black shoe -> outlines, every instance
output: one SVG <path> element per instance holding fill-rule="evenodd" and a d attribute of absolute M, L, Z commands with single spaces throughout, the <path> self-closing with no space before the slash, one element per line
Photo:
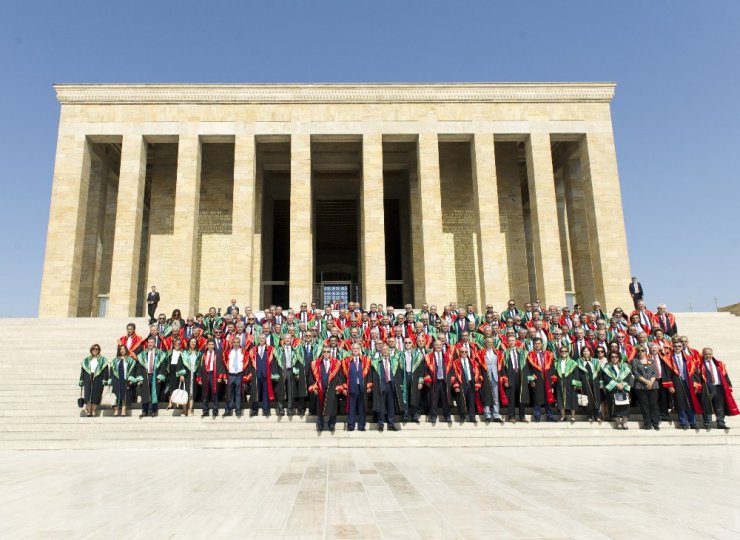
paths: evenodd
<path fill-rule="evenodd" d="M 417 424 L 420 424 L 420 418 L 421 417 L 417 416 L 412 420 Z"/>
<path fill-rule="evenodd" d="M 258 412 L 256 411 L 250 411 L 250 418 L 253 417 L 257 416 L 258 414 Z"/>
<path fill-rule="evenodd" d="M 377 426 L 379 432 L 383 432 L 384 431 L 384 427 L 383 424 L 378 424 L 378 428 Z"/>
<path fill-rule="evenodd" d="M 202 419 L 204 417 L 208 417 L 209 415 L 209 411 L 205 410 L 204 410 L 201 415 Z"/>
<path fill-rule="evenodd" d="M 316 428 L 319 433 L 323 431 L 323 426 L 317 425 Z"/>
<path fill-rule="evenodd" d="M 465 418 L 463 417 L 461 417 L 459 421 L 461 423 L 459 424 L 464 424 L 465 422 Z"/>
<path fill-rule="evenodd" d="M 660 430 L 660 426 L 656 424 L 656 425 L 653 426 L 653 428 L 655 431 L 659 431 Z"/>
<path fill-rule="evenodd" d="M 298 409 L 298 414 L 301 416 L 305 415 L 305 409 Z"/>
<path fill-rule="evenodd" d="M 451 425 L 452 423 L 452 418 L 449 416 L 445 418 L 445 421 L 449 424 Z"/>
<path fill-rule="evenodd" d="M 489 416 L 490 417 L 485 417 L 485 421 L 486 425 L 489 425 L 491 421 L 491 417 Z"/>
<path fill-rule="evenodd" d="M 547 416 L 546 419 L 547 422 L 557 422 L 557 419 L 553 416 Z"/>
<path fill-rule="evenodd" d="M 724 423 L 725 422 L 719 423 L 718 421 L 717 426 L 717 428 L 720 429 L 728 430 L 731 428 Z"/>
<path fill-rule="evenodd" d="M 533 422 L 538 422 L 536 423 L 540 422 L 540 417 L 538 416 L 534 417 L 532 419 Z"/>
<path fill-rule="evenodd" d="M 396 431 L 397 431 L 395 424 L 389 424 L 388 429 L 395 432 Z"/>
<path fill-rule="evenodd" d="M 475 424 L 477 423 L 477 419 L 474 417 L 469 417 L 468 420 L 469 421 Z"/>
<path fill-rule="evenodd" d="M 651 425 L 644 425 L 639 428 L 642 430 L 651 430 L 653 429 Z"/>
<path fill-rule="evenodd" d="M 705 424 L 704 427 L 707 432 L 710 432 L 711 430 L 712 429 L 710 424 Z"/>
<path fill-rule="evenodd" d="M 212 415 L 214 419 L 215 418 L 219 416 L 219 415 L 218 411 L 213 411 Z"/>
<path fill-rule="evenodd" d="M 139 416 L 140 418 L 149 416 L 149 413 L 147 413 L 141 412 Z"/>
<path fill-rule="evenodd" d="M 503 419 L 500 417 L 496 418 L 495 418 L 492 420 L 496 423 L 503 423 Z"/>
<path fill-rule="evenodd" d="M 285 411 L 283 410 L 278 410 L 277 413 L 278 416 L 281 417 L 285 415 Z"/>
<path fill-rule="evenodd" d="M 359 429 L 358 427 L 358 431 L 365 432 L 366 430 L 366 428 L 364 427 L 360 427 Z"/>
<path fill-rule="evenodd" d="M 689 426 L 687 425 L 680 425 L 680 428 L 683 430 L 688 430 L 689 428 Z"/>
<path fill-rule="evenodd" d="M 224 417 L 228 417 L 232 416 L 233 412 L 230 410 L 226 410 L 223 415 Z"/>
<path fill-rule="evenodd" d="M 351 432 L 355 430 L 355 428 L 353 427 L 347 427 L 346 431 L 347 430 L 349 432 Z"/>
<path fill-rule="evenodd" d="M 660 421 L 664 422 L 668 422 L 669 420 L 669 416 L 667 415 L 660 415 Z"/>
<path fill-rule="evenodd" d="M 698 429 L 696 424 L 692 424 L 691 423 L 690 428 L 695 430 Z"/>
<path fill-rule="evenodd" d="M 330 425 L 328 428 L 331 433 L 333 434 L 335 431 L 335 425 Z"/>

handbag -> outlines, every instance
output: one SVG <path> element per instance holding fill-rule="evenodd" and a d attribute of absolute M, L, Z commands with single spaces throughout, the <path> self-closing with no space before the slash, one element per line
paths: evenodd
<path fill-rule="evenodd" d="M 77 400 L 77 403 L 79 408 L 83 408 L 85 405 L 84 399 L 82 396 L 83 388 L 81 385 L 80 390 L 80 396 Z"/>
<path fill-rule="evenodd" d="M 112 386 L 106 386 L 103 392 L 101 400 L 101 404 L 108 406 L 113 407 L 117 405 L 117 397 L 113 390 Z"/>
<path fill-rule="evenodd" d="M 580 407 L 584 407 L 588 406 L 589 402 L 589 400 L 588 395 L 584 394 L 578 394 L 577 396 L 578 404 Z"/>
<path fill-rule="evenodd" d="M 173 391 L 171 398 L 172 403 L 179 405 L 186 405 L 188 401 L 188 394 L 184 387 L 184 383 L 181 382 L 179 388 Z"/>
<path fill-rule="evenodd" d="M 614 402 L 615 406 L 628 406 L 630 403 L 629 398 L 625 392 L 616 392 L 614 395 Z"/>

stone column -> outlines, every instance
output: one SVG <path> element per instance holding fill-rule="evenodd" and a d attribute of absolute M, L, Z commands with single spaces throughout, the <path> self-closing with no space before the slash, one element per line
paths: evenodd
<path fill-rule="evenodd" d="M 179 136 L 174 221 L 174 245 L 177 249 L 169 254 L 170 284 L 171 290 L 162 290 L 162 295 L 173 299 L 167 303 L 181 310 L 183 317 L 196 314 L 197 307 L 198 265 L 197 256 L 198 224 L 200 200 L 201 158 L 201 144 L 197 134 L 185 134 Z"/>
<path fill-rule="evenodd" d="M 235 296 L 240 306 L 252 305 L 253 309 L 258 309 L 253 303 L 253 249 L 256 167 L 255 144 L 255 136 L 251 133 L 238 133 L 235 138 L 234 180 L 232 210 L 232 228 L 230 257 L 231 265 L 231 282 L 228 297 Z"/>
<path fill-rule="evenodd" d="M 580 146 L 582 187 L 585 195 L 595 292 L 605 311 L 620 307 L 629 312 L 632 302 L 628 289 L 630 278 L 630 270 L 619 180 L 613 136 L 610 130 L 588 133 L 581 139 Z"/>
<path fill-rule="evenodd" d="M 141 316 L 145 313 L 136 314 L 137 295 L 141 293 L 138 282 L 140 258 L 146 170 L 146 142 L 141 134 L 127 134 L 123 137 L 117 202 L 111 275 L 110 295 L 108 316 Z M 145 293 L 149 291 L 150 284 L 146 284 Z"/>
<path fill-rule="evenodd" d="M 263 196 L 264 186 L 263 181 L 264 173 L 261 167 L 257 167 L 255 172 L 256 178 L 254 197 L 254 214 L 252 250 L 252 282 L 250 303 L 254 311 L 264 307 L 262 299 L 262 244 L 263 228 L 265 224 L 263 218 Z"/>
<path fill-rule="evenodd" d="M 423 230 L 421 220 L 421 196 L 419 191 L 418 166 L 409 169 L 409 199 L 411 251 L 411 269 L 413 289 L 413 306 L 419 308 L 426 300 L 424 281 L 424 254 L 422 238 Z M 413 159 L 415 165 L 417 160 L 415 155 Z"/>
<path fill-rule="evenodd" d="M 561 249 L 557 217 L 557 209 L 550 138 L 549 133 L 537 132 L 531 133 L 526 142 L 526 147 L 529 199 L 537 286 L 537 296 L 545 304 L 565 305 L 564 279 Z"/>
<path fill-rule="evenodd" d="M 569 159 L 564 166 L 564 176 L 568 226 L 568 231 L 570 238 L 574 286 L 576 297 L 576 302 L 581 304 L 585 309 L 589 309 L 596 296 L 594 289 L 594 284 L 590 248 L 588 220 L 586 212 L 586 203 L 583 190 L 583 180 L 581 172 L 582 168 L 579 161 Z"/>
<path fill-rule="evenodd" d="M 39 307 L 39 317 L 77 317 L 82 255 L 87 209 L 87 203 L 90 177 L 91 161 L 89 142 L 84 134 L 64 134 L 60 133 L 58 137 L 49 220 Z"/>
<path fill-rule="evenodd" d="M 291 138 L 290 191 L 290 247 L 289 296 L 290 306 L 297 310 L 302 302 L 311 303 L 313 279 L 313 248 L 312 198 L 311 175 L 311 143 L 309 134 L 293 134 Z"/>
<path fill-rule="evenodd" d="M 385 248 L 384 210 L 383 161 L 382 134 L 363 134 L 363 140 L 362 191 L 360 204 L 361 222 L 362 290 L 361 301 L 363 306 L 368 306 L 372 303 L 386 304 L 386 271 Z"/>
<path fill-rule="evenodd" d="M 482 303 L 481 310 L 489 303 L 494 305 L 494 309 L 508 300 L 509 284 L 505 237 L 501 229 L 494 141 L 493 133 L 478 133 L 473 136 L 472 152 L 473 182 L 474 198 L 477 202 L 479 221 L 478 240 L 479 262 L 479 271 Z"/>
<path fill-rule="evenodd" d="M 440 249 L 443 244 L 440 171 L 438 137 L 436 133 L 420 133 L 418 143 L 418 175 L 421 222 L 420 239 L 416 239 L 415 243 L 421 247 L 423 265 L 424 285 L 424 301 L 432 304 L 436 304 L 441 313 L 442 306 L 454 299 L 438 264 L 434 264 Z"/>
<path fill-rule="evenodd" d="M 501 220 L 506 244 L 505 250 L 509 280 L 508 287 L 508 298 L 513 298 L 518 304 L 522 305 L 531 299 L 530 290 L 525 228 L 519 168 L 517 157 L 517 142 L 501 142 L 495 144 L 496 150 L 496 171 L 499 193 L 499 200 Z M 499 311 L 503 303 L 493 307 Z"/>

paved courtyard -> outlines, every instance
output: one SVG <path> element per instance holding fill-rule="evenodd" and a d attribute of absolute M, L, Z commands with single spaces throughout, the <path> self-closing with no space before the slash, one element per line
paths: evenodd
<path fill-rule="evenodd" d="M 158 450 L 0 451 L 0 520 L 5 538 L 269 538 L 291 536 L 326 538 L 497 538 L 506 537 L 659 538 L 740 538 L 740 458 L 735 447 L 411 449 Z"/>

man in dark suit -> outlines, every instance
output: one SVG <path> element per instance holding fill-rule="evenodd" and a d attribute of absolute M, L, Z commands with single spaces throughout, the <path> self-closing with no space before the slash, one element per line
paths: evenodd
<path fill-rule="evenodd" d="M 147 296 L 147 309 L 149 317 L 149 324 L 155 324 L 155 314 L 158 304 L 160 301 L 160 294 L 156 291 L 156 287 L 152 285 L 151 291 Z"/>
<path fill-rule="evenodd" d="M 629 291 L 634 303 L 634 308 L 638 310 L 638 302 L 643 299 L 644 295 L 644 290 L 641 284 L 636 277 L 633 276 L 630 284 L 629 285 Z"/>

